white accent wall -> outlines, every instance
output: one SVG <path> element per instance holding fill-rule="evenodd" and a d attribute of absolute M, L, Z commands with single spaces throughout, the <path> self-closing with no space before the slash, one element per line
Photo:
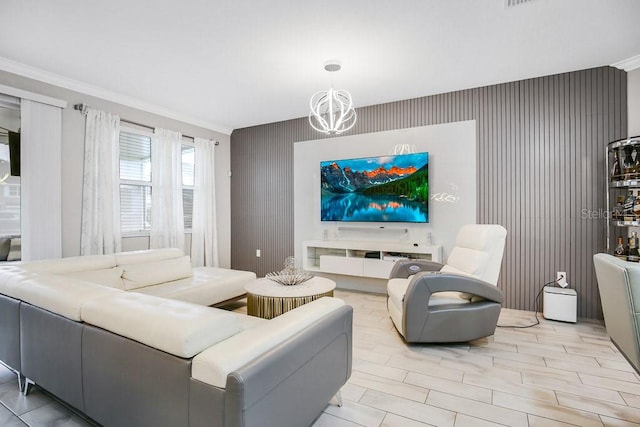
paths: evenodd
<path fill-rule="evenodd" d="M 457 231 L 462 225 L 476 222 L 477 201 L 476 156 L 476 120 L 395 130 L 300 142 L 294 144 L 294 221 L 295 257 L 300 261 L 302 257 L 302 242 L 306 240 L 319 240 L 326 237 L 330 240 L 357 240 L 408 243 L 427 243 L 430 235 L 432 244 L 443 246 L 443 257 L 445 261 L 454 244 Z M 334 160 L 387 155 L 393 153 L 394 145 L 403 144 L 415 147 L 415 152 L 429 152 L 429 190 L 431 199 L 429 205 L 429 223 L 389 223 L 323 222 L 320 218 L 320 162 Z M 347 277 L 336 277 L 346 287 L 368 288 L 349 285 Z"/>

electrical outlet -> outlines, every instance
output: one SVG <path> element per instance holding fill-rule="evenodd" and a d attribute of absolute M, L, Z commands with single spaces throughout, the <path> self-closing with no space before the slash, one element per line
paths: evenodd
<path fill-rule="evenodd" d="M 558 273 L 557 271 L 556 281 L 560 287 L 564 288 L 568 286 L 567 277 L 566 272 L 563 272 L 559 271 Z"/>
<path fill-rule="evenodd" d="M 260 249 L 256 249 L 256 257 L 259 257 L 257 258 L 261 257 L 261 251 Z"/>

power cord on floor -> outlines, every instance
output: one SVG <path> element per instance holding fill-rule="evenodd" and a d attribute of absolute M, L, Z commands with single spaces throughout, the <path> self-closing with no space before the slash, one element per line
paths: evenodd
<path fill-rule="evenodd" d="M 534 308 L 535 322 L 531 324 L 522 326 L 523 325 L 497 325 L 497 327 L 506 328 L 517 328 L 521 329 L 528 328 L 541 324 L 538 317 L 538 311 L 540 304 L 540 297 L 543 291 L 546 286 L 554 284 L 554 285 L 558 286 L 558 281 L 562 280 L 565 276 L 560 276 L 555 280 L 545 283 L 540 289 L 536 296 L 534 303 Z"/>

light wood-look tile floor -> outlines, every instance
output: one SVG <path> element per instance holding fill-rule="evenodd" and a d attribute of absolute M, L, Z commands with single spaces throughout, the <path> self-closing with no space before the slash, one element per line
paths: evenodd
<path fill-rule="evenodd" d="M 498 328 L 494 336 L 468 343 L 452 345 L 407 345 L 396 331 L 385 308 L 386 296 L 338 290 L 334 294 L 354 307 L 354 355 L 352 376 L 342 390 L 343 406 L 329 405 L 312 427 L 384 426 L 389 427 L 445 426 L 484 426 L 497 425 L 543 427 L 552 426 L 640 426 L 640 378 L 610 341 L 601 322 L 581 321 L 576 325 L 540 319 L 542 324 L 528 329 Z M 13 374 L 0 369 L 0 426 L 85 426 L 89 424 L 38 390 L 26 397 L 19 395 Z M 527 325 L 535 319 L 532 312 L 503 309 L 499 323 L 506 325 Z M 236 304 L 234 311 L 246 312 L 245 304 Z"/>
<path fill-rule="evenodd" d="M 342 390 L 343 406 L 329 405 L 313 427 L 336 426 L 406 427 L 429 426 L 482 426 L 497 425 L 542 427 L 551 426 L 640 426 L 640 377 L 610 341 L 601 322 L 583 321 L 573 324 L 540 319 L 540 325 L 528 329 L 498 328 L 494 336 L 463 344 L 433 345 L 407 345 L 397 332 L 388 316 L 385 295 L 338 291 L 335 295 L 354 307 L 354 331 L 353 374 Z M 528 325 L 535 320 L 533 312 L 502 309 L 500 325 Z"/>

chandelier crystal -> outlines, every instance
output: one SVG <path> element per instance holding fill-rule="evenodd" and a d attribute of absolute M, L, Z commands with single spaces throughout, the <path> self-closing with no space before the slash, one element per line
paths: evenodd
<path fill-rule="evenodd" d="M 345 90 L 336 90 L 332 87 L 326 91 L 319 91 L 312 95 L 310 102 L 309 124 L 317 131 L 330 135 L 338 135 L 352 128 L 355 124 L 357 119 L 357 115 L 353 106 L 352 98 L 349 92 Z M 326 64 L 324 69 L 332 73 L 341 69 L 340 65 L 334 62 Z"/>

